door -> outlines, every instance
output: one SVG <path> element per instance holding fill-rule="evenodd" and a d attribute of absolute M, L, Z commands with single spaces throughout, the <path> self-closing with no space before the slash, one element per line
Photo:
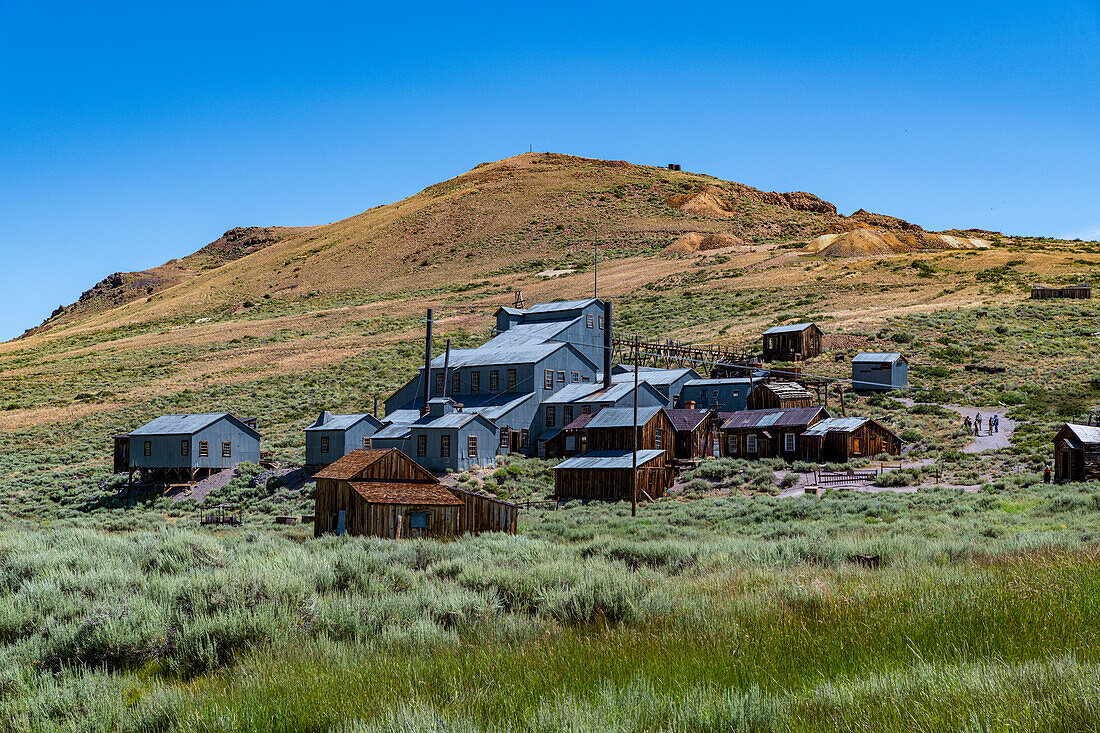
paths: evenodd
<path fill-rule="evenodd" d="M 336 524 L 336 534 L 340 536 L 344 535 L 346 530 L 346 510 L 340 509 L 338 513 Z"/>
<path fill-rule="evenodd" d="M 521 433 L 518 431 L 511 431 L 510 438 L 510 452 L 514 453 L 518 453 L 520 450 L 520 445 Z"/>

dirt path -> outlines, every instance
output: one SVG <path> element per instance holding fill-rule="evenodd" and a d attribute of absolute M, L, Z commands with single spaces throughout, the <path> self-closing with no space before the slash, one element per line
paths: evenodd
<path fill-rule="evenodd" d="M 972 422 L 979 413 L 982 417 L 982 430 L 980 435 L 972 436 L 971 444 L 962 449 L 964 453 L 980 453 L 987 450 L 1006 448 L 1011 445 L 1010 439 L 1017 425 L 1016 421 L 1006 418 L 1007 409 L 1000 407 L 972 407 L 957 405 L 946 404 L 941 406 L 953 411 L 964 417 L 970 417 Z M 995 415 L 999 417 L 999 431 L 989 434 L 989 417 Z M 908 406 L 913 406 L 917 402 L 908 398 L 900 398 L 899 401 Z"/>
<path fill-rule="evenodd" d="M 198 482 L 187 491 L 181 492 L 172 496 L 173 500 L 180 501 L 187 499 L 193 499 L 198 503 L 202 503 L 209 493 L 224 486 L 236 476 L 236 469 L 225 469 Z"/>

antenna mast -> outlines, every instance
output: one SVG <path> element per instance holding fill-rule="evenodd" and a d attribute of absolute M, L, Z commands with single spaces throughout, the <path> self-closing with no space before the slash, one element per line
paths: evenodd
<path fill-rule="evenodd" d="M 593 297 L 598 299 L 598 230 L 594 235 L 593 263 L 594 267 L 594 286 Z"/>

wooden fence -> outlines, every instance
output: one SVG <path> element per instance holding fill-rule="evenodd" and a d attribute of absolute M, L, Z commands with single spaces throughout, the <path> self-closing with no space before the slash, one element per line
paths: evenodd
<path fill-rule="evenodd" d="M 815 483 L 820 487 L 826 487 L 842 485 L 863 485 L 871 483 L 882 471 L 874 469 L 852 470 L 844 472 L 827 472 L 815 471 Z"/>

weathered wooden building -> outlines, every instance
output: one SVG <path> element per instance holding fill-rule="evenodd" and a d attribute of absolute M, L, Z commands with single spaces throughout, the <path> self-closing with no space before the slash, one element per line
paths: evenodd
<path fill-rule="evenodd" d="M 756 384 L 747 400 L 747 410 L 784 409 L 802 408 L 814 406 L 817 401 L 816 395 L 801 385 L 790 381 L 773 380 Z"/>
<path fill-rule="evenodd" d="M 1054 477 L 1056 481 L 1093 481 L 1100 480 L 1100 427 L 1088 425 L 1066 424 L 1056 434 L 1054 440 Z"/>
<path fill-rule="evenodd" d="M 732 414 L 720 428 L 722 456 L 752 460 L 779 456 L 789 460 L 800 458 L 802 435 L 807 429 L 828 417 L 828 413 L 821 407 L 799 407 L 801 408 L 750 410 Z"/>
<path fill-rule="evenodd" d="M 588 451 L 606 451 L 633 450 L 636 438 L 638 450 L 658 450 L 664 453 L 666 463 L 670 463 L 674 457 L 675 439 L 675 429 L 666 411 L 660 407 L 639 408 L 637 412 L 637 423 L 634 422 L 634 411 L 632 407 L 602 409 L 586 425 Z"/>
<path fill-rule="evenodd" d="M 852 389 L 859 391 L 887 391 L 895 389 L 904 389 L 908 387 L 908 364 L 904 356 L 899 353 L 865 353 L 856 354 L 852 361 Z"/>
<path fill-rule="evenodd" d="M 558 441 L 560 431 L 581 415 L 598 414 L 601 410 L 632 407 L 634 400 L 634 381 L 608 383 L 604 381 L 596 384 L 574 384 L 543 400 L 541 410 L 541 432 L 537 434 L 537 454 L 544 457 Z M 660 408 L 666 403 L 663 396 L 655 387 L 640 381 L 638 389 L 638 408 Z"/>
<path fill-rule="evenodd" d="M 255 429 L 255 419 L 240 420 L 227 412 L 189 415 L 164 415 L 124 435 L 115 437 L 115 467 L 123 463 L 123 457 L 127 457 L 125 470 L 133 474 L 138 471 L 142 483 L 182 483 L 195 481 L 222 470 L 234 467 L 243 462 L 259 463 L 261 435 Z"/>
<path fill-rule="evenodd" d="M 736 412 L 747 409 L 747 400 L 754 383 L 751 378 L 721 378 L 695 379 L 685 382 L 678 407 L 692 409 L 711 409 L 720 412 Z"/>
<path fill-rule="evenodd" d="M 801 453 L 805 460 L 820 462 L 844 462 L 854 458 L 869 457 L 882 453 L 896 456 L 901 453 L 904 442 L 895 434 L 876 420 L 859 417 L 827 418 L 808 428 L 801 436 Z"/>
<path fill-rule="evenodd" d="M 558 497 L 614 501 L 630 500 L 634 486 L 633 451 L 592 451 L 563 461 L 555 467 L 555 493 Z M 642 501 L 660 498 L 673 483 L 673 469 L 665 461 L 665 451 L 653 449 L 637 451 L 637 500 Z"/>
<path fill-rule="evenodd" d="M 717 412 L 713 410 L 680 408 L 666 411 L 675 431 L 674 458 L 682 461 L 695 460 L 714 455 L 715 440 L 717 436 Z"/>
<path fill-rule="evenodd" d="M 518 509 L 516 505 L 466 491 L 446 488 L 428 471 L 399 450 L 354 450 L 316 474 L 314 535 L 335 534 L 365 535 L 397 539 L 413 537 L 450 537 L 486 531 L 515 532 Z"/>
<path fill-rule="evenodd" d="M 1031 293 L 1030 297 L 1033 299 L 1091 299 L 1091 284 L 1087 283 L 1083 283 L 1079 285 L 1063 287 L 1053 287 L 1035 284 L 1031 285 Z"/>
<path fill-rule="evenodd" d="M 763 334 L 763 358 L 764 362 L 779 361 L 800 361 L 816 357 L 822 353 L 823 332 L 816 324 L 809 322 L 768 328 Z"/>
<path fill-rule="evenodd" d="M 306 465 L 314 466 L 330 464 L 353 450 L 372 448 L 371 439 L 383 426 L 382 422 L 370 414 L 334 414 L 324 411 L 313 424 L 305 429 L 306 446 L 305 453 Z"/>

